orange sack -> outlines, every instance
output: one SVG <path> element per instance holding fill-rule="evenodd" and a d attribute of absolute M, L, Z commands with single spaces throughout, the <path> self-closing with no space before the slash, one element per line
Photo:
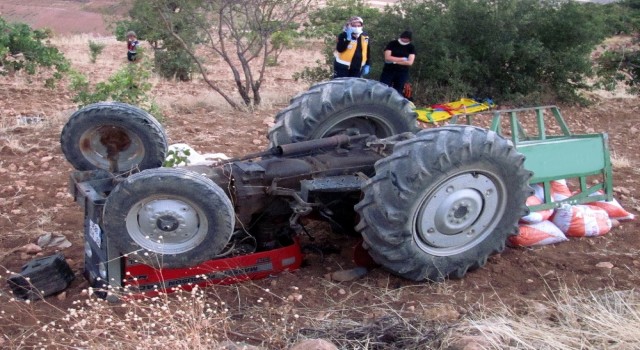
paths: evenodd
<path fill-rule="evenodd" d="M 635 215 L 626 211 L 615 198 L 610 201 L 599 201 L 588 203 L 589 206 L 593 206 L 598 207 L 606 211 L 611 219 L 615 219 L 619 221 L 627 221 L 635 219 Z M 595 193 L 597 194 L 603 194 L 604 192 L 600 190 Z"/>
<path fill-rule="evenodd" d="M 565 179 L 555 180 L 550 181 L 550 189 L 551 201 L 555 202 L 563 200 L 572 196 L 572 192 L 569 188 Z M 535 192 L 535 196 L 544 202 L 544 190 L 542 184 L 534 184 L 532 186 Z"/>
<path fill-rule="evenodd" d="M 509 245 L 519 247 L 538 246 L 563 242 L 568 240 L 564 234 L 556 225 L 549 221 L 547 220 L 534 224 L 524 224 L 519 226 L 519 234 L 515 236 L 509 236 L 508 241 Z"/>
<path fill-rule="evenodd" d="M 601 236 L 609 232 L 612 226 L 609 216 L 606 211 L 600 208 L 584 205 L 571 205 L 565 204 L 556 209 L 552 218 L 552 222 L 563 232 L 569 237 Z"/>
<path fill-rule="evenodd" d="M 521 223 L 530 224 L 540 223 L 541 222 L 547 220 L 551 217 L 553 213 L 553 209 L 546 209 L 548 210 L 543 210 L 532 212 L 525 216 L 521 217 L 520 221 Z M 527 206 L 531 206 L 536 205 L 543 204 L 543 201 L 535 195 L 527 197 L 526 204 Z"/>

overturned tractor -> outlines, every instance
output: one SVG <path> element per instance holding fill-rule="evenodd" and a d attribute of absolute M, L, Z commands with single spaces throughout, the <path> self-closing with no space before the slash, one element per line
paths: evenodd
<path fill-rule="evenodd" d="M 488 127 L 474 126 L 472 116 L 463 116 L 465 123 L 419 130 L 413 105 L 388 86 L 365 79 L 338 79 L 315 86 L 292 99 L 291 105 L 279 113 L 268 135 L 271 146 L 265 151 L 210 166 L 161 167 L 167 151 L 167 138 L 159 122 L 141 109 L 121 103 L 98 103 L 74 112 L 62 131 L 61 142 L 66 159 L 77 169 L 72 176 L 74 198 L 85 207 L 85 272 L 93 286 L 133 286 L 140 291 L 163 288 L 184 282 L 213 283 L 256 277 L 299 266 L 300 254 L 291 248 L 304 228 L 300 219 L 307 216 L 329 221 L 333 227 L 358 233 L 373 260 L 394 274 L 416 281 L 461 277 L 486 263 L 488 256 L 503 250 L 507 237 L 518 233 L 518 220 L 529 211 L 559 206 L 550 200 L 529 209 L 525 204 L 533 183 L 540 183 L 549 197 L 549 181 L 564 178 L 579 178 L 582 192 L 565 200 L 573 204 L 611 198 L 611 171 L 606 134 L 572 135 L 555 106 L 494 112 Z M 536 131 L 528 134 L 518 116 L 532 112 Z M 545 120 L 551 118 L 558 124 L 559 135 L 547 135 Z M 595 175 L 602 181 L 586 181 Z"/>

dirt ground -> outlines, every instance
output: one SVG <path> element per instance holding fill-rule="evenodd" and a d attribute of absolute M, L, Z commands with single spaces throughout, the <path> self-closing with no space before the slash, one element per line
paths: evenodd
<path fill-rule="evenodd" d="M 359 281 L 327 285 L 324 276 L 327 272 L 353 268 L 352 248 L 356 243 L 355 239 L 334 236 L 320 223 L 308 227 L 318 238 L 316 245 L 336 248 L 322 258 L 313 252 L 307 252 L 304 265 L 299 271 L 254 283 L 271 289 L 274 294 L 286 294 L 289 287 L 294 285 L 305 292 L 304 306 L 317 311 L 325 309 L 332 298 L 355 296 L 348 303 L 355 308 L 380 301 L 383 296 L 372 294 L 372 287 L 395 291 L 393 299 L 384 301 L 401 311 L 412 310 L 409 306 L 419 305 L 434 317 L 457 319 L 479 304 L 499 304 L 516 305 L 527 299 L 546 299 L 550 291 L 566 286 L 596 291 L 608 288 L 627 290 L 640 285 L 640 240 L 638 233 L 640 221 L 625 222 L 603 237 L 573 239 L 564 243 L 542 247 L 518 249 L 508 248 L 501 254 L 490 258 L 485 267 L 470 273 L 462 280 L 449 280 L 439 284 L 413 282 L 396 277 L 381 269 L 374 269 Z M 19 271 L 21 266 L 35 257 L 54 253 L 57 248 L 47 248 L 36 256 L 21 249 L 46 233 L 65 236 L 73 245 L 62 250 L 77 277 L 62 297 L 49 297 L 47 303 L 34 303 L 30 308 L 37 314 L 47 314 L 53 307 L 62 310 L 83 297 L 81 290 L 88 286 L 81 276 L 83 259 L 83 212 L 68 193 L 68 177 L 72 169 L 60 151 L 59 139 L 62 126 L 75 107 L 71 99 L 73 93 L 63 87 L 53 90 L 44 88 L 36 78 L 30 82 L 27 76 L 0 77 L 0 264 L 6 271 Z M 232 157 L 263 150 L 267 146 L 266 132 L 277 111 L 287 105 L 289 98 L 307 87 L 293 81 L 282 67 L 270 72 L 264 87 L 266 105 L 255 112 L 232 111 L 210 94 L 200 79 L 190 83 L 156 81 L 153 94 L 167 114 L 162 121 L 171 143 L 187 143 L 201 153 L 222 152 Z M 609 135 L 611 152 L 614 158 L 627 165 L 614 168 L 615 196 L 627 210 L 637 215 L 640 211 L 638 169 L 640 158 L 637 143 L 640 120 L 640 100 L 636 98 L 609 96 L 589 107 L 561 106 L 563 116 L 575 133 L 605 132 Z M 103 38 L 108 45 L 96 64 L 90 64 L 86 41 L 60 40 L 69 44 L 61 48 L 82 72 L 97 79 L 104 78 L 127 63 L 121 45 L 110 38 Z M 4 273 L 0 285 L 0 298 L 10 298 Z M 12 304 L 0 302 L 0 310 L 8 314 L 19 312 Z M 29 317 L 16 315 L 16 324 L 34 322 Z M 6 335 L 20 329 L 4 329 Z M 284 55 L 284 64 L 293 57 Z"/>

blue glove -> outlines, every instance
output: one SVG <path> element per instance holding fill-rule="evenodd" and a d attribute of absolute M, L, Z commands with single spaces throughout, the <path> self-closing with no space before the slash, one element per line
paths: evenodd
<path fill-rule="evenodd" d="M 349 25 L 345 31 L 347 40 L 353 40 L 352 37 L 353 32 L 353 28 L 350 26 Z"/>
<path fill-rule="evenodd" d="M 370 66 L 369 65 L 365 65 L 363 68 L 362 75 L 366 76 L 367 75 L 368 75 L 370 70 Z"/>

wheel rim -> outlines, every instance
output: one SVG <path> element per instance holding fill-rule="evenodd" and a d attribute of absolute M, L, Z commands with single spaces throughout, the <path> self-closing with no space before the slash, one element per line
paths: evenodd
<path fill-rule="evenodd" d="M 204 212 L 197 206 L 185 199 L 173 196 L 164 196 L 166 197 L 148 199 L 136 203 L 128 213 L 126 220 L 127 231 L 132 239 L 142 248 L 160 254 L 178 254 L 186 252 L 194 248 L 203 242 L 208 232 L 208 223 Z"/>
<path fill-rule="evenodd" d="M 394 135 L 393 126 L 381 117 L 371 115 L 355 116 L 352 115 L 339 118 L 328 124 L 323 126 L 316 131 L 311 139 L 329 137 L 339 134 L 346 134 L 353 133 L 353 130 L 357 130 L 359 134 L 368 134 L 377 136 L 379 138 L 384 138 Z"/>
<path fill-rule="evenodd" d="M 426 253 L 438 256 L 448 256 L 458 254 L 467 250 L 483 241 L 496 228 L 506 209 L 505 192 L 505 184 L 495 175 L 488 173 L 465 172 L 450 177 L 444 180 L 431 191 L 424 194 L 419 204 L 413 220 L 415 229 L 414 236 L 417 245 Z"/>
<path fill-rule="evenodd" d="M 103 169 L 109 169 L 113 171 L 124 170 L 128 170 L 141 163 L 144 157 L 145 153 L 144 147 L 141 139 L 135 134 L 126 129 L 116 126 L 107 126 L 103 125 L 89 129 L 82 134 L 79 141 L 80 150 L 85 159 L 98 168 Z"/>

